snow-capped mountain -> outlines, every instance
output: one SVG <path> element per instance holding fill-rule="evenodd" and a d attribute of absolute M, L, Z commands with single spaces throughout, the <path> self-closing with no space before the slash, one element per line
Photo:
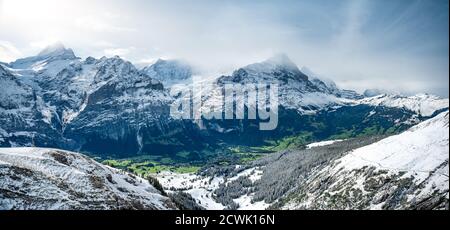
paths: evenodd
<path fill-rule="evenodd" d="M 193 76 L 193 71 L 191 66 L 185 62 L 180 60 L 168 60 L 158 59 L 155 63 L 148 66 L 141 70 L 152 78 L 161 82 L 167 87 L 169 87 L 174 84 L 183 83 L 190 83 L 187 81 L 191 80 L 192 74 Z"/>
<path fill-rule="evenodd" d="M 183 131 L 183 121 L 173 121 L 169 115 L 169 106 L 172 99 L 159 81 L 153 79 L 146 74 L 136 69 L 133 64 L 118 57 L 96 59 L 91 57 L 82 60 L 74 56 L 72 50 L 59 46 L 47 48 L 36 56 L 22 59 L 1 68 L 2 79 L 8 79 L 3 86 L 10 89 L 3 97 L 1 118 L 5 121 L 2 125 L 2 146 L 29 146 L 33 145 L 57 147 L 74 150 L 81 149 L 85 151 L 98 152 L 105 146 L 110 146 L 102 150 L 113 153 L 118 152 L 138 153 L 144 146 L 144 142 L 152 144 L 150 135 L 158 139 L 177 126 Z M 25 106 L 21 106 L 20 110 L 15 110 L 11 105 L 18 102 L 12 94 L 20 94 L 28 106 L 29 114 L 24 113 Z M 14 133 L 27 134 L 20 139 L 13 137 Z M 188 137 L 182 139 L 189 141 Z"/>
<path fill-rule="evenodd" d="M 249 65 L 236 70 L 232 75 L 219 77 L 214 86 L 201 93 L 206 96 L 202 105 L 204 111 L 220 107 L 223 103 L 222 92 L 225 84 L 243 85 L 265 83 L 278 83 L 279 120 L 278 127 L 269 136 L 276 138 L 293 134 L 288 130 L 308 130 L 318 134 L 317 140 L 343 134 L 347 137 L 354 137 L 365 132 L 375 132 L 379 134 L 395 130 L 400 131 L 448 107 L 448 99 L 433 97 L 423 98 L 422 104 L 431 113 L 426 116 L 407 104 L 415 104 L 416 99 L 412 96 L 396 103 L 395 98 L 387 99 L 385 103 L 373 103 L 371 99 L 367 99 L 353 91 L 338 88 L 335 83 L 330 80 L 322 80 L 315 76 L 311 77 L 305 74 L 285 55 L 279 55 L 262 62 Z M 257 127 L 257 122 L 250 121 L 238 122 L 226 122 L 214 121 L 203 121 L 202 125 L 213 132 L 224 134 L 229 133 L 240 136 L 240 139 L 254 140 L 263 135 L 257 130 L 251 131 L 252 127 Z M 311 119 L 317 119 L 314 123 L 320 123 L 323 130 L 318 130 L 317 126 L 311 125 Z M 337 127 L 341 124 L 346 127 Z M 372 131 L 365 129 L 371 127 Z M 306 68 L 306 72 L 312 73 Z M 250 101 L 249 106 L 253 106 Z"/>
<path fill-rule="evenodd" d="M 288 209 L 431 209 L 448 209 L 449 189 L 449 111 L 441 113 L 432 119 L 423 122 L 398 135 L 392 136 L 372 144 L 352 150 L 342 157 L 335 160 L 319 171 L 312 174 L 299 189 L 293 192 L 283 208 Z"/>
<path fill-rule="evenodd" d="M 101 89 L 109 85 L 113 85 L 117 88 L 111 90 L 116 90 L 116 95 L 111 91 L 111 96 L 126 96 L 126 89 L 135 87 L 136 91 L 139 89 L 147 89 L 163 100 L 165 95 L 162 91 L 162 86 L 159 82 L 139 73 L 132 64 L 123 60 L 118 57 L 95 59 L 89 56 L 86 60 L 72 63 L 57 73 L 55 76 L 49 75 L 42 76 L 38 82 L 43 99 L 48 102 L 49 107 L 54 109 L 54 116 L 58 118 L 58 122 L 64 126 L 76 118 L 87 106 L 95 103 L 98 98 L 95 98 L 97 92 Z M 145 101 L 145 97 L 131 97 L 137 100 Z M 151 89 L 155 89 L 154 93 Z M 122 91 L 118 92 L 119 88 Z"/>
<path fill-rule="evenodd" d="M 61 75 L 72 80 L 73 84 L 68 86 L 67 92 L 71 92 L 71 86 L 76 87 L 81 83 L 88 81 L 87 85 L 80 85 L 84 90 L 76 92 L 77 104 L 76 110 L 70 110 L 66 115 L 64 131 L 66 136 L 77 140 L 83 144 L 83 149 L 91 151 L 99 151 L 106 146 L 110 146 L 107 151 L 116 150 L 112 152 L 139 152 L 142 147 L 142 136 L 151 132 L 156 137 L 163 134 L 165 125 L 170 125 L 169 107 L 171 100 L 161 83 L 138 71 L 132 64 L 117 57 L 112 58 L 104 58 L 97 60 L 86 60 L 83 66 L 73 66 Z"/>
<path fill-rule="evenodd" d="M 184 83 L 191 84 L 192 69 L 185 62 L 160 60 L 143 70 L 139 70 L 131 63 L 118 57 L 96 59 L 91 56 L 83 60 L 75 56 L 72 50 L 58 44 L 45 49 L 36 56 L 20 59 L 9 64 L 0 64 L 0 76 L 2 83 L 0 110 L 0 146 L 30 146 L 53 147 L 90 152 L 96 154 L 109 154 L 125 156 L 145 153 L 172 154 L 183 150 L 202 149 L 205 145 L 236 140 L 236 135 L 240 135 L 243 144 L 254 144 L 255 126 L 248 122 L 232 121 L 228 122 L 212 121 L 203 125 L 191 120 L 176 120 L 171 117 L 169 107 L 174 100 L 181 100 L 182 98 L 170 95 L 167 88 L 175 83 Z M 427 117 L 448 107 L 448 99 L 442 99 L 432 96 L 403 97 L 393 96 L 359 99 L 360 95 L 352 91 L 338 88 L 334 82 L 313 75 L 308 77 L 285 55 L 278 55 L 263 62 L 252 64 L 239 69 L 229 76 L 222 76 L 212 81 L 212 86 L 203 90 L 203 107 L 214 106 L 222 101 L 219 95 L 225 83 L 242 84 L 271 83 L 275 82 L 279 84 L 280 123 L 278 129 L 264 135 L 258 135 L 260 145 L 268 138 L 280 138 L 298 133 L 304 130 L 309 130 L 317 133 L 317 138 L 324 138 L 345 133 L 355 137 L 366 128 L 382 124 L 381 130 L 388 130 L 392 125 L 396 125 L 395 130 L 403 130 L 402 124 L 409 126 L 416 123 L 422 119 L 420 115 Z M 343 127 L 337 127 L 325 119 L 335 119 L 346 122 Z M 363 122 L 356 128 L 350 127 L 348 123 L 359 120 Z M 327 130 L 319 130 L 312 124 L 324 124 Z M 168 87 L 156 79 L 160 79 L 168 84 Z M 308 115 L 314 115 L 314 123 Z"/>
<path fill-rule="evenodd" d="M 184 89 L 194 86 L 191 67 L 184 62 L 160 60 L 140 71 L 131 63 L 118 57 L 87 58 L 83 60 L 61 44 L 46 48 L 36 56 L 21 59 L 8 64 L 0 63 L 0 147 L 21 147 L 26 146 L 53 147 L 90 153 L 97 156 L 119 158 L 141 155 L 156 155 L 169 158 L 186 151 L 193 160 L 206 162 L 211 155 L 220 154 L 230 146 L 264 147 L 268 144 L 299 142 L 299 146 L 316 141 L 343 139 L 339 142 L 330 141 L 330 149 L 316 150 L 324 144 L 309 145 L 303 150 L 274 153 L 274 158 L 257 161 L 254 166 L 258 176 L 228 181 L 231 186 L 242 187 L 242 183 L 249 186 L 240 196 L 226 198 L 227 186 L 218 181 L 212 186 L 190 191 L 193 199 L 208 202 L 213 207 L 233 207 L 233 202 L 243 203 L 243 208 L 264 207 L 274 204 L 284 208 L 385 208 L 389 209 L 408 208 L 441 209 L 448 200 L 448 187 L 442 186 L 443 182 L 448 183 L 448 112 L 449 100 L 426 94 L 407 97 L 393 94 L 386 94 L 363 98 L 356 92 L 339 88 L 333 81 L 316 75 L 304 67 L 301 71 L 286 55 L 278 55 L 262 62 L 248 65 L 238 69 L 228 76 L 201 80 L 212 84 L 201 89 L 203 109 L 224 102 L 221 97 L 225 83 L 240 84 L 278 83 L 279 119 L 276 130 L 261 132 L 258 128 L 258 120 L 178 120 L 170 116 L 170 104 L 185 97 L 169 94 L 170 87 Z M 23 148 L 0 149 L 0 174 L 8 183 L 0 183 L 0 188 L 7 192 L 1 194 L 0 208 L 59 208 L 63 209 L 170 208 L 164 197 L 154 193 L 149 185 L 139 179 L 98 164 L 79 154 L 53 149 Z M 380 136 L 397 134 L 420 122 L 424 122 L 401 134 L 380 141 Z M 222 204 L 212 202 L 211 194 L 223 195 Z M 280 187 L 268 188 L 264 185 L 278 182 Z M 63 183 L 60 179 L 69 176 L 77 178 Z M 25 187 L 19 193 L 9 192 L 16 187 Z M 72 188 L 79 180 L 81 192 Z M 197 177 L 199 183 L 204 183 L 209 178 Z M 24 193 L 30 193 L 38 202 L 28 198 Z M 36 181 L 43 181 L 44 187 L 40 188 Z M 292 187 L 301 182 L 306 186 Z M 276 182 L 271 178 L 286 178 Z M 164 181 L 164 186 L 170 187 L 169 181 Z M 296 180 L 287 180 L 294 175 Z M 285 199 L 288 192 L 293 195 Z M 33 184 L 28 187 L 22 183 Z"/>
<path fill-rule="evenodd" d="M 56 75 L 58 71 L 66 66 L 73 61 L 79 59 L 75 55 L 72 49 L 66 49 L 63 44 L 58 43 L 47 47 L 35 56 L 28 57 L 16 60 L 16 61 L 9 63 L 10 67 L 17 70 L 22 70 L 22 72 L 27 72 L 23 70 L 31 70 L 35 72 L 42 73 L 46 71 L 51 71 L 47 73 L 50 75 Z"/>
<path fill-rule="evenodd" d="M 0 148 L 0 210 L 21 209 L 36 209 L 40 210 L 67 209 L 75 210 L 86 209 L 176 209 L 168 197 L 164 196 L 146 180 L 98 163 L 87 157 L 77 153 L 54 149 L 38 148 Z"/>
<path fill-rule="evenodd" d="M 285 54 L 280 54 L 270 58 L 264 62 L 252 64 L 241 68 L 237 70 L 230 76 L 224 76 L 218 79 L 218 84 L 232 83 L 237 84 L 278 83 L 279 87 L 279 104 L 285 108 L 297 110 L 301 113 L 314 113 L 319 110 L 328 108 L 334 106 L 338 106 L 347 104 L 349 100 L 361 99 L 363 97 L 356 92 L 349 90 L 345 90 L 339 89 L 333 81 L 318 77 L 305 67 L 302 68 L 302 72 Z"/>
<path fill-rule="evenodd" d="M 241 68 L 233 72 L 232 76 L 223 76 L 218 79 L 218 85 L 227 84 L 240 84 L 277 83 L 279 92 L 279 101 L 280 105 L 286 108 L 297 110 L 302 113 L 312 113 L 325 107 L 342 103 L 339 97 L 331 93 L 334 89 L 330 89 L 324 84 L 314 83 L 310 81 L 308 76 L 301 72 L 295 64 L 284 54 L 279 54 L 263 62 L 252 64 Z"/>

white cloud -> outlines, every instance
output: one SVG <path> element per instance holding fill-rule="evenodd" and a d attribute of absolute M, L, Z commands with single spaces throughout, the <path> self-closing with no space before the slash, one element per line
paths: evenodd
<path fill-rule="evenodd" d="M 48 47 L 50 45 L 61 42 L 61 40 L 55 37 L 49 37 L 47 38 L 42 40 L 32 41 L 29 44 L 32 48 L 40 50 L 46 48 L 44 47 Z"/>
<path fill-rule="evenodd" d="M 124 57 L 129 54 L 136 49 L 134 48 L 136 47 L 130 47 L 126 48 L 112 48 L 106 49 L 104 50 L 104 54 L 107 56 L 119 56 Z"/>
<path fill-rule="evenodd" d="M 158 58 L 182 58 L 208 74 L 230 73 L 236 68 L 268 58 L 273 53 L 286 52 L 297 65 L 308 67 L 339 83 L 344 87 L 361 89 L 367 87 L 389 87 L 401 90 L 414 90 L 448 95 L 448 2 L 420 1 L 382 1 L 353 0 L 333 1 L 322 4 L 312 1 L 229 1 L 206 0 L 202 1 L 185 1 L 181 0 L 159 1 L 80 0 L 76 1 L 34 0 L 7 0 L 8 14 L 0 14 L 0 37 L 4 40 L 12 41 L 25 56 L 33 55 L 44 46 L 57 38 L 81 57 L 93 56 L 97 57 L 119 55 L 135 63 L 147 63 Z M 28 6 L 29 14 L 23 15 L 22 5 Z M 407 82 L 417 82 L 412 85 Z"/>
<path fill-rule="evenodd" d="M 75 25 L 80 28 L 82 29 L 91 30 L 97 32 L 133 32 L 137 30 L 134 28 L 122 26 L 115 25 L 110 22 L 106 22 L 106 20 L 100 19 L 98 17 L 92 16 L 86 16 L 78 18 L 75 21 Z"/>
<path fill-rule="evenodd" d="M 0 40 L 0 61 L 5 62 L 10 62 L 15 60 L 22 55 L 20 51 L 11 43 L 7 41 L 4 41 Z"/>
<path fill-rule="evenodd" d="M 117 46 L 113 43 L 108 41 L 100 40 L 101 41 L 97 41 L 93 43 L 94 46 L 99 47 L 112 47 Z"/>

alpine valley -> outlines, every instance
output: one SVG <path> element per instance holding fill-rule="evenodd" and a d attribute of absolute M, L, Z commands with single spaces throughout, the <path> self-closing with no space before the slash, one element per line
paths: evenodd
<path fill-rule="evenodd" d="M 300 69 L 284 54 L 274 56 L 264 61 L 244 66 L 225 76 L 204 77 L 185 61 L 160 59 L 153 64 L 140 69 L 118 56 L 80 59 L 72 50 L 59 43 L 46 48 L 36 55 L 0 65 L 0 209 L 294 209 L 449 209 L 449 114 L 449 99 L 427 94 L 409 96 L 387 93 L 381 89 L 370 89 L 362 94 L 338 87 L 333 81 L 319 77 L 305 67 Z M 239 120 L 175 119 L 170 114 L 170 105 L 185 99 L 177 90 L 192 86 L 194 77 L 209 83 L 209 87 L 202 88 L 202 107 L 213 107 L 222 101 L 220 94 L 226 84 L 244 85 L 265 82 L 278 82 L 278 125 L 275 130 L 259 131 L 259 120 Z"/>

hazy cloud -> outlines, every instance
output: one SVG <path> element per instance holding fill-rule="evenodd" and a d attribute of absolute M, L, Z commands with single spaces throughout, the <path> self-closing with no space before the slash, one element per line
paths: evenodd
<path fill-rule="evenodd" d="M 0 40 L 0 61 L 7 62 L 13 61 L 22 56 L 21 52 L 13 45 L 9 42 Z"/>
<path fill-rule="evenodd" d="M 110 23 L 106 21 L 99 20 L 98 18 L 90 16 L 84 16 L 86 17 L 77 18 L 75 21 L 75 25 L 81 29 L 91 30 L 97 32 L 104 33 L 108 33 L 115 32 L 120 33 L 125 32 L 123 33 L 136 31 L 136 29 L 134 28 L 127 27 L 115 25 Z"/>
<path fill-rule="evenodd" d="M 320 0 L 316 1 L 298 0 L 271 1 L 265 0 L 254 1 L 184 0 L 157 1 L 81 0 L 77 1 L 53 0 L 3 0 L 0 15 L 0 35 L 2 39 L 12 42 L 23 55 L 32 55 L 39 51 L 37 47 L 29 44 L 33 42 L 57 39 L 73 49 L 80 56 L 121 55 L 135 63 L 149 62 L 161 57 L 170 58 L 181 58 L 189 61 L 205 73 L 229 73 L 240 66 L 265 59 L 274 53 L 285 52 L 300 66 L 306 66 L 314 71 L 335 81 L 341 86 L 362 91 L 366 88 L 381 88 L 408 93 L 425 92 L 448 96 L 449 66 L 448 25 L 449 17 L 448 0 L 423 1 L 419 0 Z"/>
<path fill-rule="evenodd" d="M 106 56 L 118 56 L 125 57 L 133 51 L 136 49 L 134 47 L 130 47 L 128 48 L 115 48 L 105 49 L 104 52 Z"/>

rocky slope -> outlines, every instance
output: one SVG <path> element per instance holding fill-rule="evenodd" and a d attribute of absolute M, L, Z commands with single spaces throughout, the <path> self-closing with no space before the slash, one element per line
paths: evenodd
<path fill-rule="evenodd" d="M 175 209 L 173 203 L 145 180 L 98 163 L 87 157 L 77 153 L 54 149 L 36 148 L 0 148 L 0 210 L 15 209 L 36 209 L 40 210 L 67 209 L 73 210 L 86 209 L 90 210 L 101 209 Z"/>

